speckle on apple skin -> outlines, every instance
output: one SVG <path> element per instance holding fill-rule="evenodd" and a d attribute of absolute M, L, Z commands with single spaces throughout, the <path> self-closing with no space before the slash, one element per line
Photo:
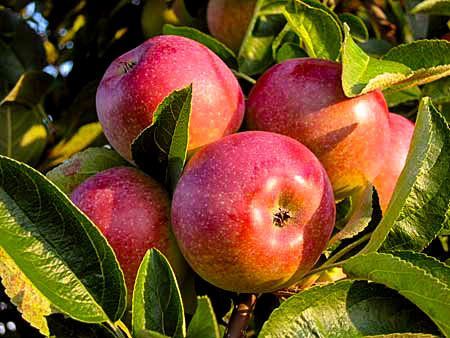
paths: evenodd
<path fill-rule="evenodd" d="M 147 250 L 154 247 L 164 253 L 172 264 L 178 277 L 182 280 L 186 267 L 170 228 L 170 204 L 168 195 L 160 185 L 150 177 L 131 167 L 118 167 L 103 171 L 89 178 L 75 189 L 71 196 L 72 201 L 86 214 L 105 236 L 113 249 L 124 273 L 130 297 L 134 286 L 135 277 L 140 264 Z"/>
<path fill-rule="evenodd" d="M 380 171 L 390 140 L 387 105 L 381 92 L 376 91 L 353 98 L 346 98 L 341 85 L 341 65 L 330 61 L 306 58 L 288 60 L 272 67 L 260 77 L 250 93 L 247 104 L 246 120 L 249 129 L 269 131 L 289 136 L 303 143 L 318 157 L 326 169 L 331 181 L 337 198 L 346 197 L 354 189 L 373 181 Z"/>
<path fill-rule="evenodd" d="M 152 38 L 116 59 L 109 67 L 103 77 L 97 91 L 96 102 L 98 117 L 108 141 L 126 159 L 131 160 L 131 144 L 141 131 L 152 123 L 153 114 L 159 104 L 172 92 L 193 84 L 192 112 L 190 122 L 188 151 L 190 151 L 217 140 L 238 130 L 242 122 L 245 108 L 244 97 L 238 81 L 223 61 L 206 47 L 195 41 L 182 37 L 165 35 Z"/>
<path fill-rule="evenodd" d="M 384 163 L 378 176 L 375 178 L 374 185 L 377 191 L 379 198 L 381 207 L 383 212 L 387 209 L 399 177 L 405 165 L 413 135 L 415 126 L 410 120 L 398 114 L 390 113 L 389 118 L 390 131 L 391 137 L 389 150 L 386 154 Z"/>
<path fill-rule="evenodd" d="M 194 270 L 204 279 L 222 289 L 239 292 L 268 292 L 293 284 L 305 273 L 311 269 L 325 247 L 333 228 L 335 220 L 335 207 L 332 189 L 326 173 L 319 161 L 306 147 L 293 139 L 281 135 L 265 132 L 244 132 L 228 136 L 202 149 L 191 158 L 175 190 L 172 203 L 172 222 L 174 233 L 183 254 Z M 281 208 L 289 212 L 290 217 L 281 228 L 274 221 L 274 216 Z"/>

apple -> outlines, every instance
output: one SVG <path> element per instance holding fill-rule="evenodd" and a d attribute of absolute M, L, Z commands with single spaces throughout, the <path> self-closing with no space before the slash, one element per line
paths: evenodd
<path fill-rule="evenodd" d="M 324 168 L 312 152 L 292 138 L 268 132 L 250 131 L 228 136 L 203 148 L 190 159 L 175 190 L 172 203 L 172 227 L 181 251 L 190 265 L 203 279 L 220 288 L 236 292 L 253 293 L 268 292 L 292 285 L 312 268 L 327 244 L 335 223 L 335 207 L 332 188 Z"/>
<path fill-rule="evenodd" d="M 450 41 L 450 32 L 447 33 L 441 36 L 441 40 L 442 39 L 449 41 Z"/>
<path fill-rule="evenodd" d="M 245 108 L 243 93 L 237 80 L 231 71 L 222 60 L 206 47 L 195 41 L 183 37 L 166 35 L 152 38 L 116 59 L 108 68 L 97 89 L 96 102 L 98 117 L 108 141 L 122 156 L 131 161 L 131 144 L 140 132 L 152 123 L 153 113 L 161 102 L 173 91 L 193 84 L 192 107 L 190 122 L 188 151 L 192 151 L 238 130 L 242 122 Z"/>
<path fill-rule="evenodd" d="M 192 24 L 193 20 L 186 8 L 183 0 L 176 0 L 168 3 L 166 0 L 146 0 L 141 15 L 141 25 L 145 37 L 152 37 L 162 33 L 162 28 L 164 24 L 183 25 L 188 25 Z"/>
<path fill-rule="evenodd" d="M 292 137 L 304 144 L 317 156 L 324 166 L 331 180 L 336 198 L 341 199 L 348 196 L 357 189 L 373 181 L 380 171 L 389 143 L 388 109 L 381 91 L 375 91 L 353 98 L 346 98 L 341 85 L 341 65 L 330 61 L 308 58 L 290 59 L 274 66 L 263 74 L 252 89 L 248 98 L 246 119 L 249 129 L 275 132 Z"/>
<path fill-rule="evenodd" d="M 406 118 L 398 114 L 390 113 L 389 115 L 390 135 L 391 135 L 389 151 L 386 154 L 383 166 L 379 174 L 374 181 L 374 185 L 377 191 L 382 211 L 385 212 L 388 206 L 398 179 L 405 165 L 414 131 L 415 125 Z"/>
<path fill-rule="evenodd" d="M 253 14 L 256 2 L 256 0 L 210 0 L 207 9 L 207 22 L 210 33 L 219 40 L 235 51 L 238 51 L 245 36 L 249 24 L 250 24 Z"/>
<path fill-rule="evenodd" d="M 102 171 L 89 178 L 76 188 L 71 195 L 72 200 L 92 221 L 104 235 L 113 249 L 124 273 L 126 283 L 130 297 L 133 290 L 135 278 L 140 264 L 148 249 L 155 247 L 165 254 L 172 265 L 179 279 L 183 280 L 186 270 L 186 264 L 180 253 L 170 228 L 170 203 L 168 195 L 160 185 L 150 177 L 132 167 L 117 167 Z"/>

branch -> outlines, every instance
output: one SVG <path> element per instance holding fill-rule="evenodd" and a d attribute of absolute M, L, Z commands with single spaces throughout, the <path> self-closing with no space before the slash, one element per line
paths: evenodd
<path fill-rule="evenodd" d="M 245 337 L 245 333 L 250 319 L 256 303 L 257 295 L 255 294 L 240 294 L 238 297 L 226 330 L 223 338 L 240 338 Z"/>

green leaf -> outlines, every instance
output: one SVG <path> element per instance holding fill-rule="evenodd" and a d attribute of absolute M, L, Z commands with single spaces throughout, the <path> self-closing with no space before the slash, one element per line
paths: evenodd
<path fill-rule="evenodd" d="M 12 103 L 17 103 L 25 106 L 32 107 L 40 103 L 53 81 L 53 78 L 49 75 L 41 71 L 29 71 L 31 72 L 24 73 L 19 79 L 14 87 L 4 99 L 3 97 L 2 104 L 9 102 Z"/>
<path fill-rule="evenodd" d="M 117 336 L 110 331 L 105 325 L 91 324 L 83 323 L 69 318 L 61 314 L 52 314 L 46 318 L 47 320 L 50 331 L 50 337 L 55 338 L 117 338 Z"/>
<path fill-rule="evenodd" d="M 423 96 L 429 96 L 427 95 L 423 95 L 421 90 L 416 86 L 417 87 L 412 87 L 404 90 L 395 92 L 391 92 L 387 91 L 388 92 L 383 93 L 389 107 L 393 107 L 398 105 L 404 103 L 412 101 L 416 101 L 420 100 Z M 434 83 L 430 83 L 432 84 L 436 83 L 435 81 Z"/>
<path fill-rule="evenodd" d="M 319 3 L 313 0 L 293 0 L 285 9 L 284 14 L 291 28 L 299 35 L 302 42 L 307 53 L 310 57 L 320 58 L 333 60 L 337 60 L 340 54 L 342 39 L 342 32 L 339 23 L 326 7 Z"/>
<path fill-rule="evenodd" d="M 19 79 L 24 72 L 34 70 L 41 70 L 46 64 L 46 56 L 42 38 L 36 32 L 32 30 L 19 14 L 9 9 L 4 8 L 0 8 L 0 79 L 5 79 L 10 85 L 14 85 Z"/>
<path fill-rule="evenodd" d="M 202 296 L 197 298 L 197 307 L 193 317 L 190 323 L 187 333 L 187 338 L 195 338 L 199 337 L 206 338 L 220 338 L 219 326 L 218 325 L 215 314 L 213 310 L 211 302 L 207 296 Z"/>
<path fill-rule="evenodd" d="M 175 275 L 167 259 L 156 249 L 150 249 L 146 254 L 139 268 L 134 288 L 133 296 L 132 319 L 132 327 L 135 334 L 144 330 L 151 330 L 175 338 L 186 336 L 186 332 L 183 305 L 180 292 Z"/>
<path fill-rule="evenodd" d="M 185 37 L 199 42 L 207 47 L 221 58 L 229 67 L 233 68 L 237 68 L 237 63 L 236 56 L 233 51 L 221 42 L 211 36 L 191 27 L 184 27 L 165 24 L 163 27 L 163 34 L 170 35 L 176 35 Z"/>
<path fill-rule="evenodd" d="M 161 334 L 161 333 L 149 330 L 142 330 L 136 333 L 135 332 L 135 337 L 138 338 L 169 338 L 171 337 Z"/>
<path fill-rule="evenodd" d="M 187 155 L 189 123 L 190 119 L 192 94 L 192 85 L 183 89 L 172 92 L 169 96 L 164 99 L 155 112 L 152 125 L 143 130 L 140 134 L 133 142 L 131 148 L 134 162 L 145 171 L 158 178 L 166 182 L 166 184 L 174 188 L 183 170 Z"/>
<path fill-rule="evenodd" d="M 448 319 L 450 316 L 450 286 L 447 281 L 450 277 L 450 267 L 422 254 L 404 253 L 395 253 L 391 254 L 381 253 L 368 253 L 370 254 L 355 257 L 346 261 L 343 265 L 344 272 L 352 278 L 359 279 L 365 279 L 383 284 L 397 291 L 406 298 L 415 304 L 435 322 L 444 335 L 448 336 L 450 333 L 450 323 Z M 423 256 L 420 259 L 417 255 Z"/>
<path fill-rule="evenodd" d="M 280 63 L 286 60 L 295 58 L 306 57 L 308 56 L 305 51 L 301 48 L 300 48 L 298 44 L 287 42 L 289 43 L 285 43 L 278 49 L 276 57 L 276 63 Z"/>
<path fill-rule="evenodd" d="M 358 41 L 363 42 L 367 41 L 369 39 L 369 35 L 368 30 L 363 20 L 359 17 L 350 13 L 343 13 L 339 15 L 339 19 L 340 19 L 342 23 L 346 23 L 349 27 L 350 28 L 350 32 L 353 38 Z"/>
<path fill-rule="evenodd" d="M 448 0 L 426 0 L 421 2 L 417 5 L 410 11 L 412 14 L 416 14 L 420 13 L 427 14 L 441 15 L 450 16 L 450 1 Z"/>
<path fill-rule="evenodd" d="M 427 84 L 423 88 L 423 92 L 424 96 L 430 96 L 434 104 L 441 104 L 450 102 L 450 77 L 446 77 L 437 81 Z"/>
<path fill-rule="evenodd" d="M 385 214 L 380 223 L 374 231 L 368 244 L 362 251 L 366 252 L 377 251 L 381 246 L 383 250 L 411 249 L 419 251 L 426 247 L 439 233 L 443 227 L 449 227 L 450 217 L 450 151 L 450 132 L 449 127 L 442 116 L 432 105 L 429 98 L 424 98 L 420 105 L 411 147 L 407 158 L 405 167 L 399 177 L 397 185 Z"/>
<path fill-rule="evenodd" d="M 422 40 L 392 48 L 382 59 L 377 59 L 369 56 L 359 47 L 355 43 L 350 35 L 349 30 L 347 25 L 345 25 L 345 38 L 343 46 L 342 59 L 343 67 L 342 82 L 344 91 L 347 96 L 351 97 L 377 89 L 385 89 L 389 91 L 398 91 L 437 80 L 446 76 L 450 75 L 450 43 L 442 40 Z"/>
<path fill-rule="evenodd" d="M 380 57 L 384 55 L 393 47 L 390 43 L 385 40 L 371 39 L 370 39 L 366 42 L 357 44 L 361 47 L 363 51 L 371 56 L 376 57 Z"/>
<path fill-rule="evenodd" d="M 50 171 L 46 175 L 48 179 L 49 179 L 65 193 L 69 195 L 81 183 L 91 176 L 101 171 L 114 167 L 129 165 L 128 162 L 118 155 L 113 149 L 99 148 L 89 148 L 81 152 L 77 153 L 57 167 Z"/>
<path fill-rule="evenodd" d="M 51 168 L 61 163 L 69 158 L 73 155 L 95 144 L 99 141 L 102 143 L 103 137 L 103 132 L 100 123 L 95 122 L 84 125 L 76 131 L 76 133 L 69 138 L 61 140 L 55 147 L 51 149 L 43 166 L 43 168 Z"/>
<path fill-rule="evenodd" d="M 20 270 L 26 280 L 23 282 L 31 286 L 59 311 L 81 321 L 95 323 L 118 320 L 125 310 L 126 294 L 123 276 L 112 250 L 106 240 L 92 222 L 73 205 L 68 197 L 42 175 L 31 167 L 0 155 L 0 247 L 9 259 L 4 261 L 9 271 Z M 8 279 L 12 276 L 1 276 Z"/>
<path fill-rule="evenodd" d="M 379 284 L 347 280 L 324 286 L 316 286 L 291 297 L 272 313 L 260 332 L 259 338 L 268 337 L 272 338 L 307 337 L 331 337 L 354 338 L 403 332 L 435 332 L 434 325 L 416 307 L 394 292 Z"/>
<path fill-rule="evenodd" d="M 408 67 L 397 62 L 383 61 L 369 56 L 352 40 L 348 26 L 344 24 L 345 37 L 342 50 L 342 65 L 343 69 L 342 76 L 342 83 L 344 92 L 346 96 L 351 97 L 368 92 L 376 88 L 382 87 L 380 83 L 388 85 L 392 82 L 405 79 L 411 71 Z M 378 81 L 376 85 L 372 85 L 373 81 Z"/>
<path fill-rule="evenodd" d="M 45 148 L 47 142 L 48 132 L 42 120 L 46 117 L 41 102 L 53 79 L 48 75 L 39 71 L 31 71 L 22 75 L 13 88 L 0 103 L 0 154 L 31 164 L 36 164 L 40 158 Z"/>
<path fill-rule="evenodd" d="M 364 230 L 369 224 L 371 220 L 372 216 L 372 200 L 373 188 L 370 184 L 364 188 L 356 191 L 352 194 L 351 199 L 351 209 L 350 214 L 348 218 L 344 227 L 330 239 L 328 246 L 333 246 L 338 242 L 344 239 L 352 238 Z"/>
<path fill-rule="evenodd" d="M 282 30 L 286 23 L 279 6 L 283 7 L 286 1 L 262 0 L 257 0 L 255 5 L 254 14 L 240 48 L 238 55 L 239 72 L 251 75 L 262 73 L 274 62 L 272 55 L 272 44 L 276 37 Z M 272 6 L 276 5 L 277 9 L 273 15 L 271 11 L 264 15 L 264 9 Z"/>

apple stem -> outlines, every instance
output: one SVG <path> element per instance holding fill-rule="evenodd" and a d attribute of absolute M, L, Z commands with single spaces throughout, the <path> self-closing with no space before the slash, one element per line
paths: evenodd
<path fill-rule="evenodd" d="M 240 294 L 237 299 L 226 330 L 223 338 L 240 338 L 245 337 L 245 333 L 253 312 L 256 302 L 257 298 L 257 294 Z"/>

